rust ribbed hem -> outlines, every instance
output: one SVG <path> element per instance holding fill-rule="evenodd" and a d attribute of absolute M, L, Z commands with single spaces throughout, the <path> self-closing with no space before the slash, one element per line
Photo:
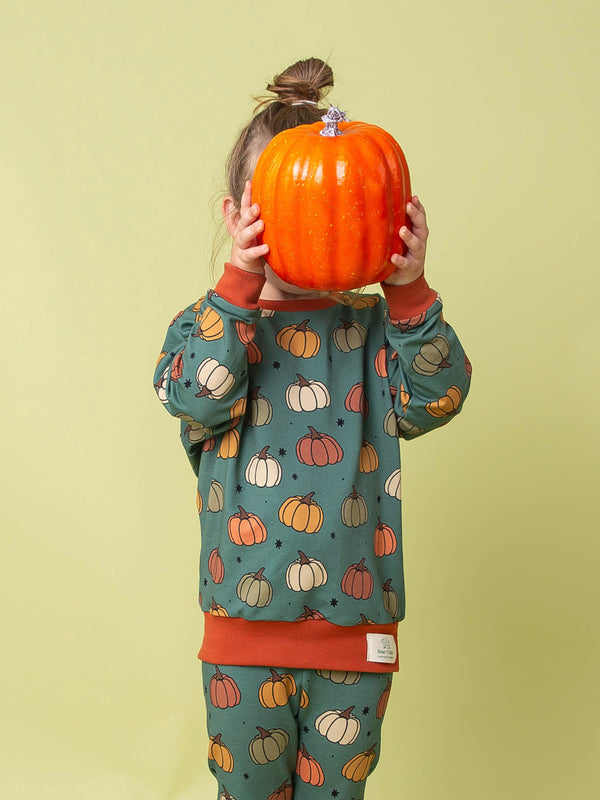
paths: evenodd
<path fill-rule="evenodd" d="M 385 283 L 381 283 L 389 308 L 389 314 L 392 319 L 408 319 L 425 311 L 432 305 L 436 298 L 436 292 L 430 288 L 423 273 L 416 280 L 411 283 L 401 286 L 389 285 Z"/>
<path fill-rule="evenodd" d="M 309 620 L 298 622 L 252 621 L 240 618 L 220 617 L 205 613 L 204 639 L 198 658 L 209 663 L 223 665 L 244 665 L 386 673 L 399 671 L 398 658 L 392 663 L 381 663 L 367 659 L 367 634 L 381 634 L 392 636 L 397 647 L 397 623 L 374 625 L 339 626 L 323 620 Z"/>
<path fill-rule="evenodd" d="M 216 293 L 228 302 L 239 307 L 249 309 L 258 309 L 258 299 L 262 290 L 265 280 L 264 274 L 252 272 L 238 268 L 227 262 L 223 274 L 215 286 Z"/>

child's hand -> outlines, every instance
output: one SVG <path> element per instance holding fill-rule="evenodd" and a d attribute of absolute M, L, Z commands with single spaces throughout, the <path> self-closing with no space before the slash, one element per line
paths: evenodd
<path fill-rule="evenodd" d="M 396 266 L 396 270 L 385 280 L 385 284 L 396 285 L 405 285 L 414 281 L 420 276 L 424 269 L 424 265 L 427 240 L 429 232 L 427 227 L 425 210 L 417 196 L 413 196 L 411 201 L 407 205 L 406 209 L 412 223 L 412 232 L 406 227 L 402 227 L 398 233 L 407 246 L 407 251 L 405 256 L 396 253 L 391 256 L 392 263 Z"/>
<path fill-rule="evenodd" d="M 235 207 L 232 200 L 224 210 L 226 225 L 233 240 L 230 263 L 239 268 L 249 271 L 264 274 L 264 257 L 268 252 L 270 247 L 266 244 L 258 245 L 256 237 L 264 230 L 264 223 L 260 218 L 260 208 L 258 204 L 251 204 L 251 180 L 246 182 L 239 212 Z"/>

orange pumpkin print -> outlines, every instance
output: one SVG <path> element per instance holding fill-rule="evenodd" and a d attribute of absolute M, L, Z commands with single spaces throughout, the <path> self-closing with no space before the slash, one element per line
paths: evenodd
<path fill-rule="evenodd" d="M 341 588 L 344 593 L 356 599 L 368 599 L 372 596 L 374 583 L 372 574 L 364 564 L 364 557 L 360 562 L 352 565 L 346 570 L 341 582 Z"/>
<path fill-rule="evenodd" d="M 215 736 L 210 736 L 208 758 L 215 761 L 220 768 L 229 773 L 233 771 L 234 765 L 233 755 L 227 746 L 222 741 L 222 736 L 220 733 Z"/>
<path fill-rule="evenodd" d="M 395 533 L 391 527 L 383 523 L 378 518 L 378 523 L 375 529 L 374 538 L 374 550 L 376 556 L 381 557 L 393 554 L 397 548 L 397 539 Z"/>
<path fill-rule="evenodd" d="M 372 764 L 376 757 L 375 751 L 376 743 L 371 748 L 355 756 L 346 763 L 342 768 L 342 775 L 349 780 L 356 782 L 363 782 L 369 774 Z"/>
<path fill-rule="evenodd" d="M 279 520 L 285 525 L 298 532 L 314 533 L 319 531 L 323 523 L 324 516 L 322 508 L 313 500 L 314 492 L 311 492 L 303 497 L 299 496 L 293 496 L 286 499 L 279 509 Z"/>
<path fill-rule="evenodd" d="M 437 400 L 427 403 L 425 407 L 427 412 L 433 416 L 439 418 L 452 416 L 458 412 L 462 398 L 461 390 L 454 385 L 449 387 L 446 394 Z"/>
<path fill-rule="evenodd" d="M 370 442 L 363 441 L 359 456 L 359 471 L 363 473 L 370 473 L 376 471 L 379 465 L 379 459 L 375 448 Z"/>
<path fill-rule="evenodd" d="M 369 411 L 369 404 L 365 392 L 363 382 L 359 382 L 351 387 L 345 399 L 345 408 L 351 412 L 360 413 L 364 420 L 367 418 Z"/>
<path fill-rule="evenodd" d="M 291 353 L 293 356 L 303 358 L 310 358 L 316 355 L 319 351 L 321 343 L 320 337 L 317 332 L 310 328 L 308 324 L 309 320 L 307 319 L 297 325 L 286 326 L 277 333 L 276 338 L 276 343 L 283 349 Z"/>
<path fill-rule="evenodd" d="M 267 800 L 292 800 L 293 794 L 293 786 L 288 778 L 281 784 L 281 786 L 268 796 Z"/>
<path fill-rule="evenodd" d="M 214 548 L 211 552 L 208 559 L 208 570 L 215 584 L 219 584 L 223 581 L 225 573 L 224 563 L 218 548 Z"/>
<path fill-rule="evenodd" d="M 170 379 L 175 382 L 179 380 L 183 373 L 183 349 L 173 360 L 171 367 L 170 374 Z"/>
<path fill-rule="evenodd" d="M 324 773 L 322 767 L 315 758 L 308 753 L 305 745 L 302 745 L 298 753 L 297 759 L 296 772 L 302 781 L 310 785 L 318 787 L 324 785 Z"/>
<path fill-rule="evenodd" d="M 223 337 L 224 333 L 224 324 L 222 319 L 218 312 L 211 307 L 207 307 L 199 319 L 199 325 L 197 330 L 192 337 L 198 337 L 206 341 L 215 341 Z"/>
<path fill-rule="evenodd" d="M 313 427 L 308 426 L 310 433 L 300 438 L 297 443 L 296 448 L 296 454 L 299 461 L 305 465 L 322 467 L 340 462 L 343 458 L 343 451 L 340 445 L 333 437 L 328 434 L 318 432 Z"/>
<path fill-rule="evenodd" d="M 209 698 L 213 706 L 222 709 L 233 707 L 239 704 L 241 700 L 241 692 L 236 682 L 229 676 L 220 672 L 219 666 L 215 666 L 216 671 L 209 681 Z"/>
<path fill-rule="evenodd" d="M 239 505 L 239 512 L 229 517 L 227 524 L 228 535 L 233 544 L 249 546 L 262 543 L 267 539 L 267 530 L 265 525 L 259 517 L 255 514 L 247 512 Z"/>

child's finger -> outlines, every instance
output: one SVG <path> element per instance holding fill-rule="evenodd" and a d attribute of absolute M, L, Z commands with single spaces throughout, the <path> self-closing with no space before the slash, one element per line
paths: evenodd
<path fill-rule="evenodd" d="M 245 248 L 261 233 L 264 228 L 264 221 L 260 219 L 253 223 L 240 229 L 237 235 L 239 245 Z"/>
<path fill-rule="evenodd" d="M 423 241 L 416 233 L 412 232 L 405 226 L 403 226 L 398 233 L 411 252 L 416 253 L 423 249 L 425 245 Z"/>

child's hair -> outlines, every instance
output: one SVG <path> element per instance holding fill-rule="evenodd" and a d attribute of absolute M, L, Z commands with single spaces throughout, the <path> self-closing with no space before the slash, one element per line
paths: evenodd
<path fill-rule="evenodd" d="M 246 180 L 252 178 L 252 171 L 259 154 L 273 137 L 282 131 L 300 125 L 318 122 L 328 109 L 320 107 L 320 101 L 334 83 L 333 72 L 327 63 L 316 57 L 296 62 L 281 73 L 273 78 L 273 83 L 267 84 L 267 90 L 274 94 L 255 98 L 258 102 L 253 117 L 243 129 L 228 158 L 226 168 L 228 193 L 239 208 Z"/>

